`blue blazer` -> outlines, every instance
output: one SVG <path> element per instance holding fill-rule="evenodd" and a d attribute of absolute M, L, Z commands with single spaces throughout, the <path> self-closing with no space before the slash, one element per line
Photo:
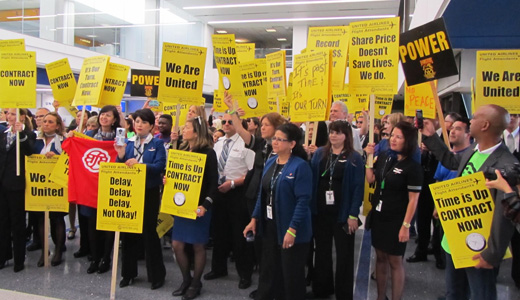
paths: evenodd
<path fill-rule="evenodd" d="M 356 217 L 358 217 L 360 208 L 364 195 L 365 171 L 363 159 L 360 154 L 355 151 L 353 151 L 349 156 L 345 165 L 342 183 L 342 199 L 336 199 L 339 203 L 339 209 L 337 222 L 342 223 L 346 222 L 349 215 Z M 311 210 L 313 214 L 317 214 L 317 195 L 319 183 L 319 178 L 321 175 L 319 168 L 321 159 L 323 158 L 324 147 L 319 147 L 313 155 L 311 162 L 311 166 L 313 174 L 313 195 L 311 205 Z"/>
<path fill-rule="evenodd" d="M 162 183 L 162 179 L 161 174 L 164 170 L 166 165 L 166 153 L 163 141 L 156 138 L 153 138 L 144 148 L 143 161 L 146 165 L 146 188 L 151 188 L 160 186 Z M 135 140 L 129 140 L 126 147 L 124 159 L 120 159 L 117 156 L 117 162 L 126 162 L 128 159 L 135 158 L 134 153 L 134 144 Z"/>
<path fill-rule="evenodd" d="M 296 236 L 295 243 L 306 243 L 311 240 L 312 234 L 311 214 L 309 206 L 312 194 L 312 175 L 310 167 L 307 161 L 295 156 L 291 156 L 282 173 L 277 180 L 274 205 L 275 217 L 277 226 L 278 240 L 279 245 L 283 245 L 283 239 L 289 227 L 296 229 Z M 264 220 L 263 208 L 266 204 L 262 200 L 263 189 L 261 187 L 252 217 L 256 219 L 260 226 Z M 278 156 L 276 155 L 268 160 L 263 171 L 263 176 L 275 162 Z"/>
<path fill-rule="evenodd" d="M 40 154 L 42 150 L 44 147 L 44 140 L 42 139 L 36 139 L 33 147 L 34 154 Z M 59 155 L 62 152 L 57 151 L 54 144 L 52 144 L 50 151 L 51 151 Z M 65 137 L 62 137 L 62 141 L 61 139 L 60 144 L 61 142 L 62 144 L 65 139 Z"/>

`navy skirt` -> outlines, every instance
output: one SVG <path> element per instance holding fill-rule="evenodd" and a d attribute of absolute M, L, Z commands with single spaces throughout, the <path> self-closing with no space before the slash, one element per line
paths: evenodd
<path fill-rule="evenodd" d="M 209 239 L 209 231 L 211 220 L 211 210 L 208 210 L 203 217 L 198 217 L 194 220 L 181 217 L 177 216 L 174 216 L 174 223 L 172 231 L 172 240 L 179 241 L 186 243 L 193 244 L 206 244 Z"/>

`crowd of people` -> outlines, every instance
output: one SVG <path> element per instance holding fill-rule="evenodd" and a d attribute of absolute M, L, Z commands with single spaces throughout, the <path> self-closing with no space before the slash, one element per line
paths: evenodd
<path fill-rule="evenodd" d="M 243 111 L 227 93 L 223 101 L 229 108 L 221 117 L 207 116 L 203 106 L 191 106 L 186 119 L 177 129 L 170 114 L 158 114 L 149 109 L 147 102 L 143 108 L 125 116 L 119 107 L 107 105 L 94 115 L 87 111 L 78 111 L 72 124 L 67 129 L 59 114 L 46 108 L 37 109 L 35 115 L 23 109 L 5 109 L 6 123 L 0 125 L 0 269 L 4 268 L 8 260 L 14 259 L 14 273 L 24 270 L 25 252 L 42 249 L 38 267 L 44 266 L 43 212 L 31 212 L 27 219 L 24 205 L 25 189 L 24 156 L 39 154 L 51 157 L 62 153 L 62 142 L 76 131 L 100 141 L 114 141 L 117 127 L 125 128 L 127 140 L 124 146 L 114 144 L 118 161 L 130 166 L 144 163 L 147 167 L 143 229 L 142 234 L 122 233 L 122 266 L 120 288 L 130 286 L 138 275 L 137 261 L 144 251 L 148 280 L 153 291 L 164 286 L 166 272 L 159 237 L 156 230 L 168 150 L 174 149 L 205 154 L 207 158 L 195 220 L 176 216 L 170 237 L 182 280 L 171 295 L 194 300 L 201 292 L 203 280 L 215 280 L 228 275 L 228 259 L 232 254 L 239 277 L 238 289 L 248 289 L 252 284 L 251 278 L 255 267 L 259 269 L 258 287 L 249 295 L 255 299 L 303 299 L 326 298 L 333 295 L 338 299 L 353 299 L 355 234 L 362 222 L 359 218 L 365 191 L 365 181 L 375 185 L 370 212 L 365 220 L 365 230 L 371 230 L 372 245 L 376 252 L 375 270 L 371 276 L 377 281 L 377 300 L 387 299 L 387 282 L 391 281 L 391 299 L 401 299 L 405 288 L 405 262 L 414 263 L 426 261 L 429 254 L 434 254 L 437 268 L 446 270 L 446 299 L 496 299 L 496 273 L 508 245 L 512 244 L 513 260 L 512 277 L 520 289 L 519 231 L 515 229 L 518 219 L 518 186 L 506 182 L 499 171 L 496 180 L 488 181 L 496 206 L 487 248 L 475 257 L 477 267 L 455 269 L 447 240 L 443 234 L 428 187 L 431 183 L 471 174 L 489 167 L 500 169 L 518 162 L 520 152 L 518 118 L 497 105 L 483 106 L 476 111 L 471 121 L 455 113 L 447 114 L 445 121 L 451 149 L 441 141 L 438 120 L 425 119 L 423 129 L 419 130 L 402 113 L 392 113 L 376 123 L 376 143 L 368 143 L 368 112 L 363 112 L 353 124 L 344 102 L 332 102 L 329 121 L 306 125 L 288 121 L 278 113 L 271 112 L 259 118 L 241 119 Z M 87 257 L 90 263 L 87 273 L 104 273 L 110 269 L 115 233 L 96 229 L 96 208 L 71 203 L 68 215 L 71 226 L 67 234 L 65 220 L 66 213 L 50 212 L 51 235 L 54 246 L 51 266 L 62 264 L 66 239 L 76 238 L 76 215 L 79 223 L 80 247 L 74 258 Z M 404 258 L 407 242 L 417 234 L 418 244 L 412 257 Z M 207 244 L 212 241 L 211 270 L 204 275 Z M 20 166 L 23 176 L 16 176 L 16 141 L 20 144 Z M 375 156 L 373 165 L 367 165 L 367 156 Z M 308 134 L 312 129 L 317 136 L 314 143 Z M 26 247 L 27 238 L 32 232 L 32 242 Z"/>

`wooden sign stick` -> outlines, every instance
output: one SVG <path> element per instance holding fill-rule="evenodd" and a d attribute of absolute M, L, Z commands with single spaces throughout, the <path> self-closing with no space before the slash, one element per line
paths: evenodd
<path fill-rule="evenodd" d="M 309 123 L 308 121 L 306 122 L 305 123 L 306 128 L 305 132 L 305 136 L 304 145 L 307 146 L 308 146 L 309 134 L 310 121 Z"/>
<path fill-rule="evenodd" d="M 45 268 L 50 266 L 49 255 L 49 238 L 48 240 L 49 232 L 49 224 L 50 226 L 49 217 L 49 212 L 47 209 L 44 213 L 44 233 L 43 237 L 44 249 L 43 256 L 44 254 L 44 264 Z"/>
<path fill-rule="evenodd" d="M 279 99 L 278 95 L 276 98 L 277 112 L 278 113 L 280 113 Z"/>
<path fill-rule="evenodd" d="M 374 139 L 375 111 L 375 95 L 371 93 L 370 97 L 369 110 L 369 143 L 374 143 Z M 367 166 L 370 168 L 374 167 L 373 166 L 373 154 L 369 154 L 367 158 Z"/>
<path fill-rule="evenodd" d="M 430 85 L 432 89 L 434 98 L 435 100 L 437 113 L 441 128 L 442 128 L 442 133 L 444 141 L 446 145 L 450 150 L 451 148 L 446 129 L 446 127 L 443 114 L 442 109 L 438 95 L 436 85 L 435 87 L 434 81 L 430 81 Z"/>
<path fill-rule="evenodd" d="M 110 300 L 115 300 L 116 282 L 117 278 L 118 262 L 119 251 L 120 233 L 119 231 L 116 231 L 115 234 L 113 252 L 112 266 L 111 285 L 110 296 Z"/>
<path fill-rule="evenodd" d="M 78 132 L 81 133 L 83 133 L 83 123 L 85 115 L 86 109 L 86 105 L 83 105 L 82 110 L 82 114 L 80 120 L 80 124 L 78 124 L 78 128 L 79 128 Z"/>
<path fill-rule="evenodd" d="M 318 123 L 316 120 L 314 123 L 313 131 L 311 139 L 312 139 L 311 143 L 312 145 L 316 145 L 317 132 L 318 127 Z"/>

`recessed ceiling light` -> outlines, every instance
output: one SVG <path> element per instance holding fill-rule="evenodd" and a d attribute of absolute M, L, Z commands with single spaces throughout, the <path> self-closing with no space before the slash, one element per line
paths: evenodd
<path fill-rule="evenodd" d="M 287 39 L 285 38 L 277 38 L 277 40 L 282 42 L 283 41 L 287 41 Z"/>
<path fill-rule="evenodd" d="M 272 28 L 268 28 L 264 30 L 267 32 L 273 33 L 276 32 L 276 29 Z"/>
<path fill-rule="evenodd" d="M 220 34 L 227 34 L 227 31 L 223 30 L 217 30 L 216 32 Z"/>
<path fill-rule="evenodd" d="M 235 39 L 235 42 L 240 43 L 246 43 L 250 41 L 246 39 L 245 39 Z"/>
<path fill-rule="evenodd" d="M 88 37 L 92 38 L 96 38 L 98 36 L 96 35 L 85 35 Z"/>

